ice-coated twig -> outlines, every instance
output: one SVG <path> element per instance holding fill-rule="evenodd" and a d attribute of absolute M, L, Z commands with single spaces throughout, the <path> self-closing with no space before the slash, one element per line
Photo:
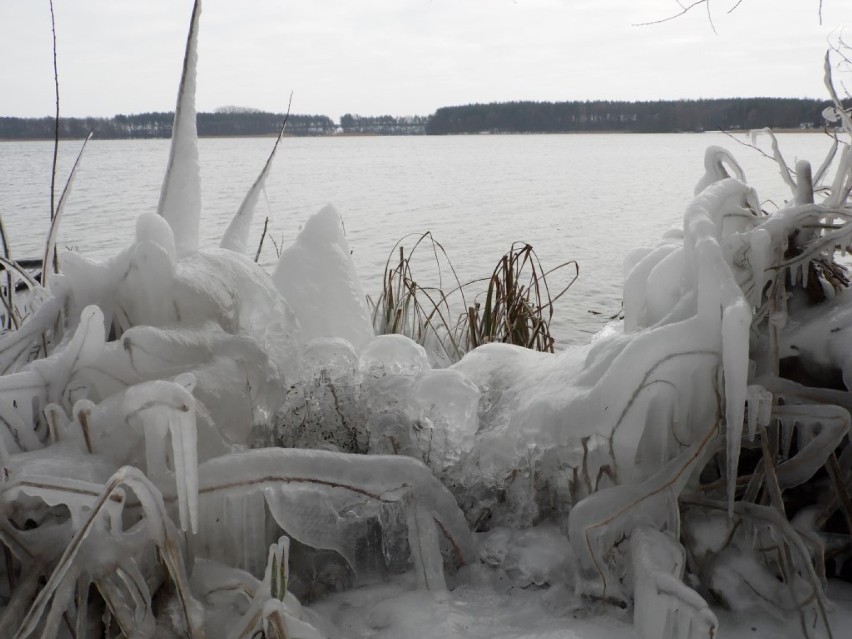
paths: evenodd
<path fill-rule="evenodd" d="M 284 135 L 286 125 L 289 117 L 292 100 L 292 92 L 284 119 L 271 152 L 263 168 L 247 193 L 234 217 L 227 228 L 220 244 L 221 248 L 231 250 L 241 254 L 246 254 L 249 230 L 259 196 L 263 189 L 279 145 Z"/>
<path fill-rule="evenodd" d="M 796 454 L 779 464 L 775 469 L 779 485 L 783 490 L 804 484 L 821 468 L 825 465 L 829 457 L 837 448 L 850 430 L 850 414 L 846 409 L 831 405 L 786 405 L 773 408 L 772 415 L 791 430 L 794 425 L 798 425 L 799 439 L 799 446 Z"/>
<path fill-rule="evenodd" d="M 49 273 L 52 267 L 53 272 L 58 272 L 59 265 L 56 250 L 56 242 L 63 211 L 68 197 L 70 195 L 77 169 L 88 142 L 92 136 L 91 131 L 85 139 L 73 165 L 58 203 L 51 219 L 50 227 L 45 245 L 45 249 L 42 261 L 42 269 L 40 282 L 43 287 L 47 285 Z"/>
<path fill-rule="evenodd" d="M 248 610 L 229 632 L 228 639 L 247 639 L 256 635 L 258 629 L 268 637 L 275 636 L 285 639 L 291 636 L 303 637 L 307 639 L 325 639 L 325 635 L 319 632 L 308 623 L 299 618 L 302 609 L 295 597 L 287 591 L 289 551 L 289 539 L 283 535 L 277 543 L 270 545 L 264 577 L 251 596 L 251 604 Z"/>
<path fill-rule="evenodd" d="M 145 524 L 152 540 L 156 543 L 161 557 L 175 586 L 187 627 L 193 639 L 203 637 L 201 619 L 189 589 L 184 560 L 177 539 L 177 533 L 166 512 L 160 493 L 140 470 L 132 467 L 122 467 L 111 477 L 94 503 L 86 520 L 76 531 L 46 583 L 33 602 L 14 638 L 23 639 L 31 635 L 38 627 L 49 604 L 62 607 L 63 600 L 57 600 L 57 594 L 66 593 L 69 587 L 74 585 L 78 575 L 85 571 L 95 575 L 102 571 L 108 571 L 111 566 L 109 556 L 104 557 L 105 565 L 89 564 L 82 566 L 78 560 L 84 544 L 94 529 L 105 507 L 123 486 L 131 488 L 138 498 L 145 516 Z M 90 562 L 96 554 L 86 553 Z"/>
<path fill-rule="evenodd" d="M 394 503 L 409 491 L 415 507 L 422 511 L 415 522 L 418 527 L 426 526 L 427 519 L 440 530 L 450 544 L 460 565 L 474 561 L 473 542 L 468 524 L 453 497 L 422 462 L 408 457 L 376 455 L 350 455 L 319 450 L 275 449 L 254 450 L 215 458 L 199 464 L 199 494 L 202 499 L 209 495 L 232 492 L 261 491 L 268 487 L 303 486 L 324 490 L 335 489 L 345 491 L 377 502 Z M 424 566 L 423 571 L 434 570 L 432 566 Z M 417 534 L 417 530 L 411 530 L 409 534 Z"/>
<path fill-rule="evenodd" d="M 718 419 L 702 439 L 666 464 L 662 469 L 640 484 L 625 484 L 599 491 L 585 498 L 570 511 L 568 519 L 569 538 L 579 563 L 580 588 L 586 593 L 604 599 L 624 599 L 625 595 L 612 568 L 610 559 L 618 544 L 640 526 L 649 526 L 659 530 L 666 529 L 678 536 L 679 530 L 678 497 L 692 475 L 703 466 L 715 450 L 714 444 L 719 433 L 720 423 Z"/>

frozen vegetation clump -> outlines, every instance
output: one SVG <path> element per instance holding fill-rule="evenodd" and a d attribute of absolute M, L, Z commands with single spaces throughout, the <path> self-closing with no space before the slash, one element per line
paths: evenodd
<path fill-rule="evenodd" d="M 430 596 L 394 595 L 374 608 L 373 624 L 404 637 L 406 618 L 424 602 L 449 611 L 457 591 L 474 588 L 539 592 L 543 607 L 571 619 L 610 608 L 632 610 L 636 632 L 645 639 L 714 637 L 719 624 L 712 608 L 761 609 L 795 624 L 803 637 L 831 637 L 828 569 L 849 576 L 852 452 L 848 442 L 852 353 L 847 272 L 834 258 L 852 243 L 850 120 L 827 77 L 839 126 L 833 154 L 815 173 L 802 161 L 794 172 L 776 155 L 791 194 L 788 205 L 769 214 L 728 151 L 712 147 L 682 227 L 651 248 L 635 250 L 625 261 L 624 321 L 610 325 L 587 346 L 553 355 L 503 343 L 485 343 L 448 368 L 433 368 L 434 355 L 403 335 L 375 335 L 335 209 L 326 206 L 307 226 L 270 277 L 241 253 L 265 167 L 217 250 L 197 249 L 200 203 L 193 105 L 195 52 L 200 3 L 195 3 L 179 97 L 173 143 L 158 212 L 141 216 L 129 246 L 102 264 L 68 253 L 45 288 L 4 258 L 4 330 L 0 339 L 0 637 L 342 637 L 331 620 L 302 605 L 337 590 L 388 581 Z"/>

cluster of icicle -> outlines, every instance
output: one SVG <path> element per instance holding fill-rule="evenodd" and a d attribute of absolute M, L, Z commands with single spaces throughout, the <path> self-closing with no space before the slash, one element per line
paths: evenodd
<path fill-rule="evenodd" d="M 45 289 L 32 282 L 17 329 L 0 336 L 0 539 L 3 545 L 0 636 L 252 637 L 337 637 L 334 626 L 300 604 L 290 587 L 301 578 L 290 569 L 291 544 L 335 557 L 362 582 L 391 571 L 412 570 L 416 587 L 446 592 L 446 566 L 506 575 L 523 587 L 565 587 L 578 604 L 633 606 L 637 632 L 645 639 L 715 636 L 718 623 L 705 598 L 734 607 L 760 606 L 798 619 L 806 636 L 829 634 L 823 560 L 831 542 L 821 529 L 825 503 L 802 508 L 790 519 L 784 515 L 783 492 L 810 482 L 826 466 L 848 487 L 852 456 L 844 443 L 850 422 L 846 393 L 805 387 L 779 376 L 778 363 L 784 356 L 852 378 L 852 342 L 842 340 L 852 324 L 832 255 L 852 238 L 848 207 L 852 157 L 846 145 L 832 186 L 820 190 L 827 164 L 813 176 L 803 163 L 794 175 L 781 163 L 794 195 L 790 206 L 768 216 L 729 153 L 712 147 L 682 231 L 672 232 L 656 248 L 634 251 L 625 262 L 624 322 L 604 330 L 590 345 L 552 356 L 498 343 L 479 347 L 449 369 L 432 368 L 424 349 L 401 335 L 374 336 L 337 213 L 329 206 L 311 219 L 293 246 L 285 250 L 271 278 L 245 256 L 251 217 L 272 159 L 265 165 L 217 250 L 199 250 L 200 192 L 194 109 L 196 42 L 201 2 L 195 3 L 178 100 L 170 159 L 157 212 L 139 217 L 134 243 L 103 264 L 67 252 Z M 785 450 L 782 463 L 757 465 L 744 485 L 737 469 L 742 448 Z M 796 300 L 810 279 L 826 300 L 814 313 Z M 539 570 L 524 548 L 553 549 L 560 559 Z"/>

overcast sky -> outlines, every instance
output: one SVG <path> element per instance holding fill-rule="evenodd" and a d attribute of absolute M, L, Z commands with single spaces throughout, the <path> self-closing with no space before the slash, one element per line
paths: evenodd
<path fill-rule="evenodd" d="M 824 0 L 822 26 L 819 22 L 819 0 L 746 0 L 728 15 L 736 0 L 711 0 L 715 35 L 702 6 L 671 22 L 650 26 L 633 26 L 679 12 L 676 0 L 242 0 L 205 0 L 201 20 L 197 109 L 207 111 L 230 104 L 281 112 L 294 91 L 293 112 L 326 114 L 335 119 L 347 112 L 369 115 L 429 114 L 441 106 L 491 101 L 616 99 L 639 100 L 737 96 L 824 97 L 821 66 L 829 37 L 845 24 L 852 28 L 852 1 Z M 55 0 L 62 113 L 71 117 L 173 110 L 191 6 L 191 0 Z M 0 116 L 45 116 L 54 109 L 49 0 L 0 0 Z"/>

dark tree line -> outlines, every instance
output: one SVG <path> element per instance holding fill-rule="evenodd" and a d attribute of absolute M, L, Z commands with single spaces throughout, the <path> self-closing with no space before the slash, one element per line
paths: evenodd
<path fill-rule="evenodd" d="M 426 134 L 495 133 L 547 133 L 608 131 L 623 132 L 664 132 L 773 128 L 820 128 L 824 123 L 822 112 L 830 102 L 810 99 L 774 98 L 739 98 L 729 99 L 628 102 L 613 101 L 535 102 L 491 103 L 439 108 L 426 124 Z"/>
<path fill-rule="evenodd" d="M 347 113 L 341 117 L 340 124 L 342 131 L 347 134 L 384 135 L 420 135 L 425 133 L 428 118 L 423 116 L 408 116 L 396 117 L 388 115 L 376 116 L 364 116 Z"/>
<path fill-rule="evenodd" d="M 174 112 L 152 112 L 132 115 L 117 115 L 111 118 L 60 118 L 60 137 L 67 139 L 81 139 L 92 131 L 97 139 L 115 139 L 168 138 L 171 134 L 174 116 Z M 202 136 L 256 136 L 277 134 L 284 120 L 284 114 L 250 111 L 232 112 L 223 111 L 211 113 L 197 113 L 198 134 Z M 0 139 L 54 139 L 54 118 L 24 118 L 0 117 Z M 335 132 L 338 126 L 327 116 L 290 114 L 287 123 L 287 132 L 291 135 L 323 135 Z"/>
<path fill-rule="evenodd" d="M 287 124 L 287 134 L 299 136 L 329 135 L 339 132 L 354 135 L 395 135 L 495 133 L 640 132 L 664 132 L 774 128 L 821 128 L 824 124 L 821 112 L 830 105 L 827 101 L 786 98 L 736 98 L 729 99 L 629 102 L 614 101 L 556 102 L 518 102 L 479 104 L 439 108 L 432 116 L 364 116 L 348 113 L 340 117 L 340 126 L 327 116 L 290 114 Z M 80 139 L 92 131 L 97 139 L 150 138 L 170 138 L 174 115 L 170 112 L 152 112 L 132 115 L 118 115 L 111 118 L 61 118 L 60 123 L 61 138 Z M 277 134 L 285 115 L 237 107 L 226 107 L 211 113 L 199 113 L 197 117 L 198 134 L 202 136 L 256 136 Z M 54 118 L 22 118 L 0 117 L 0 139 L 52 139 L 54 135 Z"/>

